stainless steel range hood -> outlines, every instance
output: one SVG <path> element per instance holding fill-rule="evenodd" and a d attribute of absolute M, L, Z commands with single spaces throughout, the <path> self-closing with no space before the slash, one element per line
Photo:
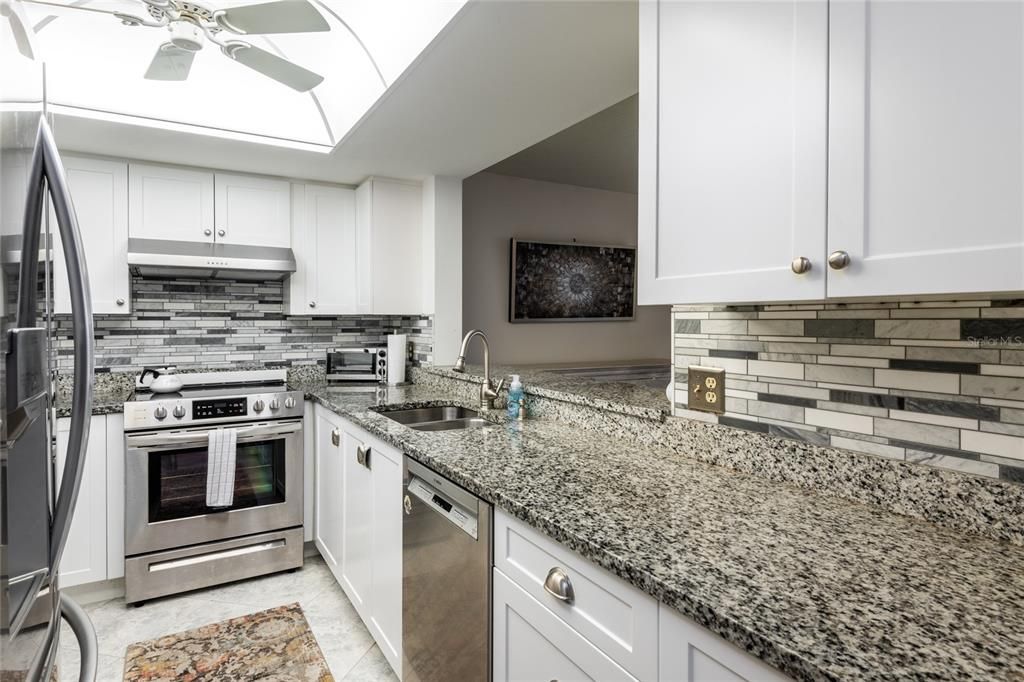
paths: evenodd
<path fill-rule="evenodd" d="M 293 251 L 287 248 L 131 238 L 128 242 L 128 264 L 135 275 L 157 277 L 182 276 L 194 278 L 235 279 L 242 280 L 282 280 L 297 270 Z"/>

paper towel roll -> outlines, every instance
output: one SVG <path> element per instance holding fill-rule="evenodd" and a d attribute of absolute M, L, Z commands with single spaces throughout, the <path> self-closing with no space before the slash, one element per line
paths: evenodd
<path fill-rule="evenodd" d="M 389 385 L 397 385 L 405 382 L 406 378 L 407 344 L 407 334 L 393 334 L 387 336 L 387 379 Z"/>

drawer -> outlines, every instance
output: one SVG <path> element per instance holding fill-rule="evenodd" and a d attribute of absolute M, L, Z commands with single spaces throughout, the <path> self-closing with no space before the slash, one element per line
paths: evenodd
<path fill-rule="evenodd" d="M 496 568 L 560 619 L 638 679 L 657 679 L 658 651 L 658 602 L 650 596 L 500 510 L 496 510 L 494 550 Z M 571 603 L 557 599 L 545 590 L 544 583 L 551 569 L 561 569 L 572 586 L 574 597 Z"/>
<path fill-rule="evenodd" d="M 494 624 L 493 682 L 574 682 L 594 680 L 605 682 L 621 681 L 636 682 L 635 678 L 498 570 L 493 569 Z"/>

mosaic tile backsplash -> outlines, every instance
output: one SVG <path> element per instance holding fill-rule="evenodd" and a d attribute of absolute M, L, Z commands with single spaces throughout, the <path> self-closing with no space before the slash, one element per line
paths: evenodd
<path fill-rule="evenodd" d="M 428 316 L 290 316 L 285 314 L 283 283 L 222 280 L 167 280 L 132 278 L 132 313 L 128 315 L 95 315 L 96 363 L 97 371 L 138 371 L 144 366 L 174 365 L 180 368 L 227 368 L 260 363 L 269 368 L 325 362 L 325 350 L 334 347 L 386 343 L 385 335 L 396 332 L 409 334 L 410 362 L 414 365 L 432 362 L 432 319 Z M 70 315 L 57 315 L 58 371 L 71 372 L 73 367 Z"/>
<path fill-rule="evenodd" d="M 679 306 L 673 307 L 675 402 L 673 414 L 783 437 L 1024 483 L 1024 299 L 980 301 L 843 303 L 741 306 Z M 727 371 L 726 414 L 719 416 L 687 409 L 686 377 L 688 365 L 719 366 Z"/>

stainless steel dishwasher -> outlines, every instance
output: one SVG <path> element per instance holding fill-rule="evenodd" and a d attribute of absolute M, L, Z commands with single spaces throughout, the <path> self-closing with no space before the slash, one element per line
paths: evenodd
<path fill-rule="evenodd" d="M 407 456 L 404 461 L 403 580 L 403 682 L 474 681 L 491 680 L 491 620 L 492 506 Z"/>

